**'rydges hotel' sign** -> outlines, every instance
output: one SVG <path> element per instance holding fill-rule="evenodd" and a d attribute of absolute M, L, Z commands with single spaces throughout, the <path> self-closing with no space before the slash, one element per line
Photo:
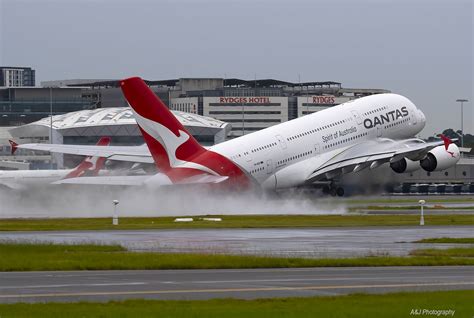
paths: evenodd
<path fill-rule="evenodd" d="M 220 97 L 219 99 L 219 103 L 234 104 L 244 104 L 249 103 L 262 104 L 266 104 L 270 103 L 270 98 L 268 97 Z"/>

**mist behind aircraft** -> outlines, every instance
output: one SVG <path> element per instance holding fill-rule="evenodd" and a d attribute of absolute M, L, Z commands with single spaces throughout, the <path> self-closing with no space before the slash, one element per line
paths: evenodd
<path fill-rule="evenodd" d="M 280 197 L 276 195 L 248 193 L 218 193 L 208 189 L 189 188 L 168 190 L 157 190 L 138 188 L 74 187 L 60 187 L 53 186 L 28 192 L 0 191 L 0 218 L 62 218 L 85 217 L 111 217 L 113 212 L 112 200 L 116 199 L 120 201 L 118 208 L 120 217 L 138 217 L 182 216 L 205 215 L 262 214 L 340 214 L 346 212 L 345 204 L 335 201 L 318 202 L 318 196 L 309 196 L 295 190 Z"/>

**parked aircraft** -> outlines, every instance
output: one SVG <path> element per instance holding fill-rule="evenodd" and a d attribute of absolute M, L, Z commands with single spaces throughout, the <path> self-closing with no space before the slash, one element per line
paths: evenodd
<path fill-rule="evenodd" d="M 99 172 L 104 166 L 106 158 L 94 156 L 95 157 L 88 156 L 77 166 L 72 169 L 48 170 L 24 170 L 4 171 L 0 171 L 0 186 L 2 186 L 13 189 L 26 189 L 32 187 L 43 186 L 61 180 L 72 178 L 79 178 L 85 176 L 97 176 Z M 102 147 L 108 146 L 110 143 L 110 138 L 106 137 L 103 137 L 98 141 L 97 146 Z M 12 153 L 14 153 L 18 147 L 18 145 L 12 141 L 10 141 L 12 148 Z"/>

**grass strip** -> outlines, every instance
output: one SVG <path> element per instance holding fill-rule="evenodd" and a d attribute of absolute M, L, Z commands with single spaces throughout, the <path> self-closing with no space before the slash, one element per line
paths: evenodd
<path fill-rule="evenodd" d="M 455 238 L 444 237 L 440 238 L 429 238 L 423 239 L 416 241 L 413 242 L 415 243 L 450 243 L 469 244 L 474 244 L 474 237 L 468 238 Z"/>
<path fill-rule="evenodd" d="M 114 301 L 104 303 L 92 302 L 58 303 L 32 303 L 0 304 L 0 313 L 3 318 L 16 317 L 66 317 L 70 318 L 81 317 L 158 317 L 162 318 L 171 317 L 175 318 L 186 317 L 244 317 L 248 318 L 259 317 L 324 317 L 328 318 L 341 317 L 385 317 L 389 318 L 396 317 L 426 316 L 437 317 L 451 317 L 451 315 L 437 315 L 433 311 L 430 315 L 422 310 L 453 310 L 456 318 L 472 317 L 473 311 L 472 299 L 474 299 L 474 290 L 464 291 L 408 292 L 376 295 L 364 294 L 355 294 L 343 296 L 326 296 L 312 297 L 259 299 L 251 300 L 221 299 L 190 301 L 136 300 Z M 420 314 L 415 314 L 413 310 L 420 310 Z"/>
<path fill-rule="evenodd" d="M 194 216 L 194 222 L 174 222 L 175 217 L 137 218 L 120 218 L 119 225 L 113 226 L 111 218 L 81 218 L 49 219 L 6 219 L 0 220 L 0 231 L 41 231 L 64 230 L 96 230 L 173 229 L 214 228 L 283 228 L 314 227 L 341 227 L 364 226 L 419 226 L 419 215 L 345 215 L 237 215 L 227 216 L 215 215 L 211 217 L 222 217 L 222 222 L 213 222 L 200 220 L 203 216 Z M 451 215 L 425 215 L 425 225 L 474 225 L 474 215 L 455 214 Z"/>
<path fill-rule="evenodd" d="M 425 256 L 393 257 L 385 256 L 374 256 L 351 258 L 326 258 L 318 259 L 283 257 L 212 254 L 178 253 L 128 252 L 120 246 L 77 245 L 35 244 L 15 244 L 1 243 L 0 248 L 0 271 L 35 271 L 58 270 L 121 270 L 144 269 L 194 269 L 269 268 L 320 267 L 378 266 L 428 266 L 451 265 L 474 265 L 474 258 L 468 257 L 459 257 L 457 253 Z"/>
<path fill-rule="evenodd" d="M 413 198 L 401 198 L 393 197 L 378 199 L 374 198 L 374 199 L 369 198 L 355 199 L 348 199 L 343 202 L 354 204 L 381 204 L 385 203 L 389 204 L 400 203 L 412 203 L 418 201 L 419 197 L 414 196 Z M 428 203 L 469 203 L 474 202 L 474 196 L 458 196 L 450 197 L 432 198 L 428 196 L 423 196 L 423 198 L 427 200 Z"/>
<path fill-rule="evenodd" d="M 466 248 L 460 248 L 438 249 L 418 249 L 411 252 L 410 251 L 410 255 L 414 256 L 418 256 L 441 257 L 467 257 L 474 258 L 474 247 L 468 247 Z"/>
<path fill-rule="evenodd" d="M 390 210 L 397 211 L 416 210 L 420 210 L 420 206 L 419 205 L 405 206 L 384 206 L 374 205 L 371 205 L 367 206 L 362 206 L 351 208 L 349 209 L 353 211 L 362 210 Z M 474 210 L 474 206 L 469 206 L 453 207 L 449 206 L 447 207 L 435 205 L 436 206 L 425 206 L 424 209 L 429 211 L 430 210 L 436 211 L 437 210 L 465 210 L 467 211 Z"/>

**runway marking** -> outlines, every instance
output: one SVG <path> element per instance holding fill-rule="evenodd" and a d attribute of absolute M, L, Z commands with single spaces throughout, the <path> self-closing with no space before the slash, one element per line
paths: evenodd
<path fill-rule="evenodd" d="M 73 287 L 79 287 L 88 286 L 92 287 L 111 286 L 131 286 L 142 285 L 146 285 L 149 283 L 143 282 L 132 282 L 128 283 L 103 283 L 81 284 L 64 284 L 46 285 L 14 286 L 0 286 L 0 290 L 3 289 L 8 289 L 29 288 L 52 288 Z"/>
<path fill-rule="evenodd" d="M 399 270 L 406 274 L 415 274 L 418 272 L 425 272 L 427 269 L 432 270 L 441 270 L 449 272 L 456 269 L 474 271 L 474 266 L 467 265 L 439 265 L 437 266 L 395 266 L 373 267 L 368 266 L 346 267 L 313 267 L 291 268 L 256 268 L 234 269 L 175 269 L 163 270 L 157 269 L 153 270 L 97 270 L 85 271 L 81 270 L 59 271 L 30 271 L 26 272 L 22 271 L 0 272 L 0 277 L 9 277 L 14 276 L 25 277 L 39 274 L 44 277 L 78 277 L 85 276 L 89 277 L 94 276 L 123 276 L 125 272 L 132 274 L 139 274 L 143 272 L 153 272 L 162 275 L 169 275 L 179 273 L 258 273 L 262 272 L 267 273 L 275 273 L 280 272 L 284 273 L 293 272 L 319 272 L 332 271 L 337 272 L 352 271 L 367 271 L 371 272 L 379 271 L 384 272 L 388 271 Z"/>
<path fill-rule="evenodd" d="M 336 277 L 314 278 L 300 278 L 262 279 L 254 279 L 232 280 L 215 280 L 183 281 L 177 281 L 174 283 L 188 283 L 207 284 L 230 283 L 238 283 L 261 282 L 288 282 L 311 281 L 327 281 L 350 280 L 384 280 L 395 279 L 399 280 L 401 278 L 396 276 L 392 277 L 355 277 L 351 277 Z M 466 276 L 460 275 L 458 276 L 423 276 L 422 278 L 426 280 L 429 279 L 452 279 L 457 278 L 464 279 Z"/>
<path fill-rule="evenodd" d="M 340 285 L 292 287 L 268 287 L 246 288 L 233 288 L 211 289 L 193 289 L 171 290 L 130 291 L 120 291 L 94 292 L 60 293 L 26 294 L 20 294 L 0 295 L 0 299 L 15 298 L 48 297 L 62 297 L 85 296 L 99 296 L 122 295 L 142 295 L 165 294 L 205 293 L 247 292 L 272 291 L 293 291 L 316 290 L 347 289 L 374 288 L 385 288 L 408 287 L 452 286 L 469 285 L 474 285 L 474 282 L 451 282 L 449 283 L 438 283 L 394 284 L 366 285 Z"/>

